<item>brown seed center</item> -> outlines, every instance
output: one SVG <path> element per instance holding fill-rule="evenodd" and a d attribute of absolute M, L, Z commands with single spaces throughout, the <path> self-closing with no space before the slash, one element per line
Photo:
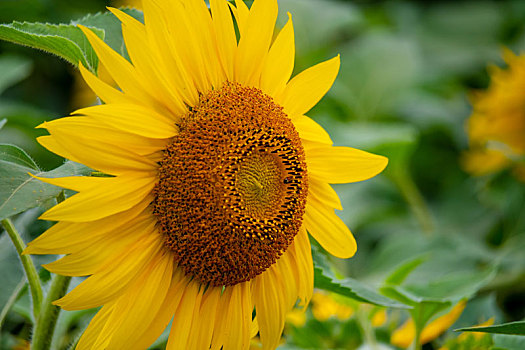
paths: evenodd
<path fill-rule="evenodd" d="M 233 285 L 250 280 L 267 269 L 287 250 L 301 226 L 308 188 L 306 165 L 304 151 L 298 134 L 289 118 L 273 100 L 259 90 L 228 82 L 221 88 L 202 97 L 199 102 L 182 121 L 179 134 L 175 136 L 164 152 L 164 157 L 160 163 L 159 178 L 154 190 L 153 208 L 167 247 L 173 252 L 176 262 L 188 275 L 212 286 Z"/>

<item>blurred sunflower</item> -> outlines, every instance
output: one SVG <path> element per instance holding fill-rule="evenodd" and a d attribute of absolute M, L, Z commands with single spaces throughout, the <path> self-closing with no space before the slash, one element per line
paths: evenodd
<path fill-rule="evenodd" d="M 51 133 L 38 141 L 53 152 L 109 175 L 105 177 L 80 177 L 48 178 L 43 181 L 79 192 L 41 215 L 45 219 L 59 222 L 27 246 L 26 254 L 68 254 L 45 267 L 56 274 L 90 277 L 55 303 L 68 311 L 102 306 L 80 339 L 77 349 L 146 349 L 172 321 L 167 349 L 246 349 L 257 332 L 265 350 L 278 346 L 287 313 L 299 300 L 308 304 L 313 288 L 313 264 L 307 231 L 329 252 L 338 257 L 350 258 L 356 251 L 355 239 L 333 209 L 341 209 L 340 200 L 329 184 L 362 181 L 379 173 L 387 164 L 386 158 L 347 147 L 333 147 L 329 136 L 316 122 L 304 115 L 330 88 L 339 70 L 339 57 L 312 67 L 290 80 L 294 64 L 294 36 L 291 18 L 273 40 L 277 9 L 276 0 L 255 0 L 250 9 L 240 0 L 234 6 L 223 0 L 210 0 L 211 11 L 202 0 L 178 1 L 144 1 L 145 25 L 118 10 L 110 9 L 122 22 L 124 37 L 131 63 L 116 53 L 87 28 L 82 29 L 120 90 L 114 89 L 81 66 L 80 71 L 89 86 L 105 104 L 78 110 L 71 116 L 42 124 Z"/>
<path fill-rule="evenodd" d="M 467 171 L 475 175 L 482 175 L 498 171 L 508 167 L 513 167 L 518 177 L 525 181 L 525 98 L 522 92 L 525 88 L 525 55 L 517 56 L 509 50 L 504 50 L 504 59 L 509 67 L 505 70 L 498 67 L 491 67 L 491 83 L 487 91 L 477 93 L 473 97 L 473 112 L 467 124 L 470 146 L 470 150 L 464 155 L 464 166 Z"/>
<path fill-rule="evenodd" d="M 462 300 L 453 307 L 445 314 L 435 319 L 426 325 L 421 332 L 420 339 L 421 344 L 425 344 L 437 338 L 454 324 L 461 315 L 466 305 L 466 301 Z M 409 319 L 400 327 L 393 332 L 391 336 L 391 343 L 398 347 L 406 349 L 413 343 L 416 331 L 413 319 Z"/>

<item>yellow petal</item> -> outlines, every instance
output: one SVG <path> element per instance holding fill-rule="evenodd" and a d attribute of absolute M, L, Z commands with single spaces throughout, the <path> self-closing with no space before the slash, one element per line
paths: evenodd
<path fill-rule="evenodd" d="M 235 59 L 235 66 L 234 73 L 235 81 L 248 86 L 256 86 L 259 82 L 263 63 L 268 52 L 273 35 L 274 27 L 278 12 L 277 0 L 256 0 L 252 5 L 247 19 L 243 29 L 241 26 L 239 45 Z"/>
<path fill-rule="evenodd" d="M 126 103 L 128 104 L 111 104 L 99 105 L 80 109 L 74 112 L 74 115 L 85 115 L 97 122 L 102 124 L 106 124 L 119 130 L 149 138 L 158 139 L 164 139 L 173 137 L 178 133 L 178 129 L 175 124 L 179 119 L 170 120 L 169 116 L 164 116 L 157 113 L 154 110 L 137 105 Z"/>
<path fill-rule="evenodd" d="M 112 8 L 108 8 L 122 23 L 122 29 L 127 51 L 136 70 L 141 75 L 143 84 L 147 86 L 149 91 L 160 100 L 164 102 L 163 105 L 175 115 L 183 114 L 187 109 L 179 92 L 179 88 L 174 81 L 167 79 L 166 74 L 161 70 L 162 64 L 158 58 L 157 50 L 146 49 L 148 42 L 146 30 L 143 24 L 134 18 L 119 10 Z"/>
<path fill-rule="evenodd" d="M 83 65 L 79 64 L 79 69 L 82 76 L 84 80 L 91 89 L 100 99 L 106 103 L 113 103 L 130 101 L 131 99 L 127 96 L 124 95 L 124 94 L 103 81 L 87 70 Z"/>
<path fill-rule="evenodd" d="M 305 150 L 309 175 L 317 179 L 331 184 L 355 182 L 366 180 L 380 173 L 386 166 L 388 162 L 387 158 L 360 150 L 348 147 L 327 147 L 326 145 L 316 144 L 312 147 L 305 143 Z"/>
<path fill-rule="evenodd" d="M 44 135 L 46 136 L 41 136 L 36 139 L 38 143 L 39 143 L 45 148 L 58 155 L 63 157 L 67 159 L 74 160 L 75 158 L 68 150 L 63 147 L 50 135 Z"/>
<path fill-rule="evenodd" d="M 289 248 L 296 263 L 291 266 L 295 269 L 295 273 L 298 277 L 298 296 L 301 300 L 301 307 L 306 308 L 312 296 L 313 290 L 313 279 L 314 281 L 313 262 L 310 241 L 304 225 L 303 225 L 294 239 L 294 244 Z"/>
<path fill-rule="evenodd" d="M 282 93 L 275 97 L 276 101 L 282 106 L 287 114 L 291 116 L 302 115 L 309 111 L 328 91 L 331 87 L 338 73 L 340 64 L 340 59 L 337 55 L 336 57 L 307 69 L 296 76 L 288 83 Z"/>
<path fill-rule="evenodd" d="M 194 326 L 195 318 L 195 309 L 199 309 L 203 291 L 198 289 L 200 284 L 196 281 L 191 281 L 185 288 L 183 297 L 175 314 L 172 325 L 170 334 L 167 345 L 166 350 L 186 349 L 191 328 Z"/>
<path fill-rule="evenodd" d="M 173 39 L 174 29 L 170 27 L 175 19 L 168 17 L 171 15 L 165 11 L 164 6 L 172 3 L 163 1 L 152 0 L 143 2 L 144 11 L 146 34 L 152 51 L 162 53 L 158 58 L 160 64 L 159 69 L 165 75 L 166 79 L 177 86 L 177 90 L 186 104 L 193 107 L 199 99 L 198 91 L 192 78 L 184 65 Z"/>
<path fill-rule="evenodd" d="M 285 87 L 293 72 L 295 56 L 295 46 L 293 24 L 291 16 L 288 12 L 289 19 L 287 23 L 280 32 L 271 47 L 263 67 L 260 82 L 261 89 L 267 94 L 273 96 L 282 91 Z"/>
<path fill-rule="evenodd" d="M 150 204 L 144 201 L 126 211 L 112 215 L 97 221 L 84 223 L 58 222 L 34 240 L 29 243 L 23 254 L 66 254 L 80 251 L 84 249 L 84 245 L 99 239 L 118 230 L 123 231 L 134 226 L 136 217 Z"/>
<path fill-rule="evenodd" d="M 81 310 L 101 306 L 113 300 L 125 291 L 134 278 L 144 270 L 161 250 L 161 248 L 164 248 L 161 237 L 152 234 L 150 239 L 139 241 L 123 255 L 108 264 L 97 273 L 88 278 L 65 296 L 53 303 L 61 307 L 66 310 Z"/>
<path fill-rule="evenodd" d="M 172 318 L 182 298 L 183 293 L 188 281 L 181 269 L 173 273 L 172 281 L 167 294 L 161 306 L 155 316 L 154 316 L 151 324 L 140 331 L 140 336 L 136 338 L 135 348 L 138 350 L 141 349 L 145 349 L 153 343 L 167 326 Z"/>
<path fill-rule="evenodd" d="M 119 133 L 109 129 L 99 128 L 100 134 L 91 133 L 87 135 L 88 128 L 93 126 L 93 122 L 85 117 L 69 117 L 43 123 L 43 127 L 47 129 L 56 142 L 61 147 L 58 151 L 62 149 L 66 149 L 73 159 L 94 169 L 111 174 L 119 174 L 129 171 L 153 171 L 157 168 L 157 164 L 153 161 L 134 152 L 116 145 L 115 139 L 110 137 Z M 137 135 L 127 134 L 133 137 L 139 143 L 145 139 Z"/>
<path fill-rule="evenodd" d="M 217 42 L 217 49 L 222 68 L 228 80 L 233 81 L 233 71 L 235 52 L 237 46 L 237 42 L 232 17 L 226 0 L 210 0 L 210 5 L 213 18 L 213 26 Z"/>
<path fill-rule="evenodd" d="M 334 144 L 333 143 L 329 135 L 324 128 L 312 119 L 306 116 L 302 115 L 297 116 L 293 117 L 292 121 L 301 139 L 320 143 L 330 145 Z"/>
<path fill-rule="evenodd" d="M 251 301 L 250 284 L 248 281 L 234 286 L 227 287 L 233 289 L 228 309 L 230 316 L 230 325 L 231 329 L 230 336 L 225 337 L 224 341 L 223 350 L 227 350 L 248 349 L 250 341 L 251 320 L 253 308 Z"/>
<path fill-rule="evenodd" d="M 304 224 L 309 233 L 314 237 L 319 244 L 331 254 L 339 258 L 350 258 L 355 254 L 357 247 L 355 240 L 349 229 L 339 217 L 335 213 L 333 209 L 308 197 L 304 219 Z"/>
<path fill-rule="evenodd" d="M 156 221 L 152 218 L 151 214 L 142 218 L 133 220 L 130 225 L 125 226 L 110 235 L 103 235 L 76 245 L 74 252 L 54 262 L 44 265 L 45 268 L 54 273 L 70 276 L 85 276 L 93 274 L 99 271 L 101 267 L 117 258 L 131 248 L 135 242 L 146 239 L 151 233 L 156 225 Z M 79 233 L 71 230 L 68 238 L 73 240 Z"/>
<path fill-rule="evenodd" d="M 278 274 L 282 277 L 283 290 L 285 295 L 286 307 L 291 310 L 296 303 L 298 298 L 298 292 L 299 276 L 294 272 L 293 266 L 296 262 L 293 258 L 289 248 L 269 269 L 274 269 L 278 270 Z"/>
<path fill-rule="evenodd" d="M 189 348 L 194 349 L 210 349 L 213 332 L 218 330 L 215 327 L 215 322 L 217 311 L 222 289 L 221 287 L 209 287 L 204 293 L 199 312 L 198 320 L 195 324 L 190 335 L 190 343 Z"/>
<path fill-rule="evenodd" d="M 115 329 L 111 338 L 108 348 L 134 349 L 140 349 L 135 345 L 140 339 L 143 328 L 151 324 L 163 303 L 171 283 L 173 266 L 173 258 L 170 254 L 159 255 L 157 260 L 153 260 L 149 269 L 145 270 L 143 274 L 138 278 L 134 285 L 129 288 L 127 292 L 116 305 L 114 314 L 119 314 L 121 321 L 117 323 L 110 319 L 107 323 L 114 323 Z M 157 337 L 161 334 L 162 330 L 157 329 Z"/>
<path fill-rule="evenodd" d="M 222 349 L 223 345 L 230 336 L 231 331 L 234 335 L 235 333 L 234 327 L 231 321 L 232 316 L 230 311 L 230 307 L 233 293 L 233 288 L 227 287 L 221 295 L 217 306 L 217 310 L 214 329 L 213 336 L 212 334 L 211 350 L 218 350 Z"/>
<path fill-rule="evenodd" d="M 244 32 L 246 27 L 250 11 L 246 5 L 243 0 L 235 0 L 235 6 L 231 5 L 233 4 L 229 2 L 228 3 L 235 17 L 238 28 L 240 33 Z"/>
<path fill-rule="evenodd" d="M 91 142 L 107 142 L 108 139 L 112 140 L 122 148 L 135 153 L 141 156 L 147 156 L 154 157 L 154 155 L 165 148 L 167 144 L 167 140 L 161 139 L 155 139 L 145 138 L 110 128 L 104 125 L 85 118 L 82 128 L 86 135 L 91 135 Z M 63 147 L 50 135 L 37 137 L 37 141 L 45 148 L 65 158 L 79 162 L 81 161 L 68 150 Z"/>
<path fill-rule="evenodd" d="M 177 33 L 166 38 L 172 43 L 163 43 L 161 48 L 167 45 L 172 45 L 172 51 L 179 60 L 187 74 L 199 92 L 204 93 L 208 92 L 212 86 L 210 76 L 213 75 L 214 65 L 207 67 L 207 46 L 212 43 L 203 44 L 202 39 L 209 30 L 210 23 L 201 16 L 199 12 L 195 12 L 195 6 L 189 2 L 184 3 L 177 1 L 165 2 L 167 1 L 156 1 L 162 14 L 160 20 L 166 23 L 168 33 Z M 147 22 L 147 26 L 151 22 Z M 216 59 L 216 55 L 212 58 Z"/>
<path fill-rule="evenodd" d="M 72 196 L 44 213 L 40 218 L 44 220 L 79 222 L 83 222 L 96 220 L 130 209 L 140 202 L 145 200 L 152 190 L 155 184 L 156 178 L 140 178 L 137 173 L 126 177 L 98 178 L 94 181 L 89 181 L 89 185 L 94 187 L 87 188 L 83 191 Z M 60 186 L 65 184 L 64 180 L 60 179 L 45 179 L 46 182 Z"/>
<path fill-rule="evenodd" d="M 275 349 L 280 341 L 284 325 L 286 313 L 289 311 L 286 305 L 285 297 L 283 289 L 283 282 L 276 269 L 269 269 L 254 279 L 254 285 L 253 289 L 255 306 L 258 320 L 260 338 L 264 349 Z"/>
<path fill-rule="evenodd" d="M 89 325 L 82 335 L 76 347 L 77 350 L 92 350 L 99 336 L 107 321 L 111 315 L 114 309 L 114 303 L 110 303 L 105 305 L 97 313 L 90 322 Z M 109 339 L 106 340 L 109 341 Z"/>
<path fill-rule="evenodd" d="M 308 198 L 315 198 L 316 201 L 328 207 L 333 208 L 339 210 L 343 209 L 338 195 L 328 183 L 321 181 L 314 177 L 310 177 L 308 180 Z"/>
<path fill-rule="evenodd" d="M 79 27 L 85 35 L 101 61 L 106 67 L 111 67 L 108 71 L 114 80 L 125 94 L 128 94 L 139 100 L 149 102 L 149 104 L 154 104 L 154 100 L 150 94 L 143 88 L 144 84 L 141 83 L 141 80 L 132 64 L 112 49 L 101 39 L 88 28 L 81 25 Z"/>

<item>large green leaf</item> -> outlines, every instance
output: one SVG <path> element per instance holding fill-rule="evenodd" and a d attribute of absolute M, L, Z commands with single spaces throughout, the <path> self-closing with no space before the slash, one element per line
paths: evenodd
<path fill-rule="evenodd" d="M 61 189 L 55 186 L 44 183 L 36 179 L 30 175 L 50 177 L 57 177 L 87 174 L 90 174 L 90 169 L 80 164 L 69 161 L 54 170 L 47 172 L 41 171 L 27 154 L 23 150 L 11 145 L 0 145 L 0 178 L 2 178 L 0 185 L 0 220 L 4 219 L 29 209 L 43 204 L 50 199 L 54 198 L 60 193 Z"/>
<path fill-rule="evenodd" d="M 34 169 L 38 169 L 38 167 L 31 157 L 23 150 L 18 147 L 14 145 L 6 144 L 0 144 L 0 158 L 1 160 L 17 164 Z"/>
<path fill-rule="evenodd" d="M 320 267 L 316 266 L 314 269 L 314 287 L 342 295 L 343 296 L 359 301 L 386 307 L 401 308 L 408 308 L 408 306 L 404 304 L 384 296 L 380 294 L 372 288 L 352 278 L 338 279 L 334 278 L 329 271 L 324 270 Z"/>
<path fill-rule="evenodd" d="M 0 39 L 42 50 L 56 55 L 76 66 L 79 62 L 95 73 L 98 65 L 98 59 L 94 51 L 85 36 L 77 25 L 81 24 L 90 28 L 111 47 L 122 55 L 126 57 L 126 51 L 122 36 L 120 23 L 116 17 L 109 12 L 105 12 L 86 16 L 69 24 L 60 24 L 16 22 L 0 25 Z M 132 9 L 125 9 L 124 11 L 137 19 L 142 20 L 142 12 Z"/>
<path fill-rule="evenodd" d="M 483 327 L 469 327 L 461 328 L 454 331 L 482 332 L 487 333 L 505 334 L 518 335 L 525 335 L 525 321 L 516 321 L 518 322 L 513 322 L 496 325 Z"/>
<path fill-rule="evenodd" d="M 56 55 L 76 66 L 80 62 L 85 66 L 94 71 L 96 70 L 98 59 L 85 36 L 77 26 L 70 24 L 59 24 L 59 25 L 44 23 L 23 23 L 15 21 L 9 24 L 0 24 L 0 39 L 42 50 Z M 104 37 L 104 31 L 98 29 L 94 29 L 95 33 L 102 38 Z"/>

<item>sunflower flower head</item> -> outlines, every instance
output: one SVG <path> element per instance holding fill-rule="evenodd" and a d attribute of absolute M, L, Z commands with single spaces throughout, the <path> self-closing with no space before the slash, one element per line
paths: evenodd
<path fill-rule="evenodd" d="M 487 91 L 480 92 L 473 97 L 473 112 L 467 124 L 470 147 L 464 158 L 464 166 L 467 171 L 475 175 L 483 175 L 495 172 L 505 168 L 513 167 L 518 177 L 525 181 L 525 137 L 525 98 L 521 92 L 525 87 L 525 55 L 517 56 L 507 49 L 504 53 L 504 59 L 508 65 L 508 69 L 501 69 L 497 67 L 491 67 L 491 83 Z"/>
<path fill-rule="evenodd" d="M 328 92 L 339 70 L 339 56 L 321 63 L 291 78 L 295 53 L 292 19 L 274 36 L 274 28 L 278 10 L 276 0 L 256 0 L 249 9 L 242 1 L 211 0 L 209 9 L 203 0 L 171 1 L 143 1 L 145 24 L 116 9 L 110 9 L 121 22 L 130 61 L 116 53 L 88 28 L 81 27 L 118 89 L 111 86 L 80 66 L 83 78 L 104 104 L 76 110 L 71 116 L 42 124 L 50 134 L 39 138 L 40 143 L 53 152 L 110 176 L 42 178 L 45 182 L 73 190 L 78 193 L 44 213 L 41 218 L 59 222 L 27 246 L 25 254 L 67 254 L 62 258 L 45 266 L 49 271 L 70 276 L 88 276 L 85 281 L 55 303 L 68 311 L 101 307 L 80 339 L 77 349 L 146 349 L 172 323 L 167 349 L 249 349 L 251 337 L 258 336 L 264 349 L 272 349 L 279 345 L 287 313 L 299 302 L 306 306 L 313 292 L 313 268 L 309 234 L 330 253 L 341 258 L 351 258 L 357 247 L 351 232 L 333 211 L 343 207 L 330 184 L 363 181 L 381 172 L 388 161 L 383 157 L 347 147 L 334 147 L 328 133 L 305 114 Z"/>

